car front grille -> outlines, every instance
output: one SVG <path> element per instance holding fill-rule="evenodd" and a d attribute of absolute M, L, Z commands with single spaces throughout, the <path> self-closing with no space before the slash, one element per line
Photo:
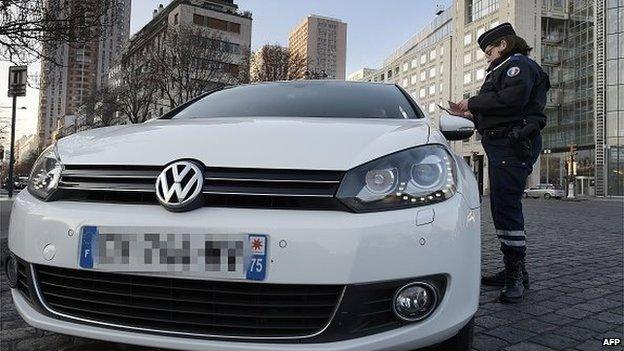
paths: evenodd
<path fill-rule="evenodd" d="M 37 282 L 44 303 L 55 312 L 96 322 L 128 327 L 207 336 L 251 338 L 298 338 L 312 336 L 322 331 L 330 322 L 343 295 L 344 285 L 293 285 L 210 281 L 109 273 L 36 265 L 35 269 Z"/>
<path fill-rule="evenodd" d="M 236 168 L 206 167 L 203 194 L 205 206 L 224 207 L 292 209 L 348 210 L 335 196 L 344 172 L 338 171 Z M 156 180 L 163 168 L 146 166 L 108 166 L 66 165 L 62 173 L 57 192 L 53 199 L 60 200 L 94 201 L 116 203 L 157 204 L 155 189 Z"/>
<path fill-rule="evenodd" d="M 32 298 L 30 293 L 29 284 L 30 279 L 29 278 L 29 272 L 28 265 L 22 260 L 16 257 L 17 265 L 17 273 L 18 271 L 17 280 L 17 286 L 16 286 L 18 290 L 26 300 L 30 303 L 32 303 Z"/>

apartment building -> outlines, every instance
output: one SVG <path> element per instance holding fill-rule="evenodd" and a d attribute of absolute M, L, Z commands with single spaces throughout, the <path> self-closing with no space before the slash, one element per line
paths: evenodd
<path fill-rule="evenodd" d="M 167 29 L 180 26 L 188 26 L 201 29 L 201 39 L 209 41 L 211 50 L 220 50 L 224 55 L 211 55 L 209 60 L 200 58 L 196 59 L 197 70 L 207 69 L 219 71 L 225 74 L 210 75 L 211 83 L 238 84 L 239 73 L 241 69 L 248 69 L 246 61 L 250 52 L 252 24 L 252 14 L 246 11 L 241 13 L 233 0 L 174 0 L 166 6 L 161 5 L 153 11 L 153 18 L 130 39 L 118 63 L 122 65 L 132 60 L 139 61 L 144 60 L 144 52 L 152 50 L 158 50 L 165 39 Z M 147 118 L 159 116 L 173 108 L 163 93 L 159 92 L 158 97 L 149 109 Z M 211 58 L 221 58 L 228 62 L 213 62 Z"/>
<path fill-rule="evenodd" d="M 376 69 L 368 68 L 363 68 L 359 70 L 350 74 L 349 75 L 346 80 L 349 81 L 370 81 L 372 76 L 376 71 Z"/>
<path fill-rule="evenodd" d="M 72 125 L 74 132 L 77 127 L 76 112 L 86 99 L 95 91 L 105 86 L 108 82 L 107 78 L 109 69 L 119 54 L 124 43 L 129 38 L 131 4 L 131 0 L 108 0 L 93 2 L 70 0 L 68 5 L 73 7 L 90 6 L 97 6 L 84 11 L 88 14 L 104 12 L 99 20 L 104 24 L 100 34 L 90 42 L 82 44 L 59 43 L 55 45 L 48 45 L 44 47 L 44 54 L 56 62 L 42 61 L 41 74 L 41 84 L 38 121 L 38 136 L 40 148 L 51 144 L 59 133 L 58 124 L 61 119 L 64 125 Z M 59 18 L 64 16 L 60 13 Z"/>
<path fill-rule="evenodd" d="M 344 80 L 346 75 L 346 54 L 347 24 L 338 19 L 314 15 L 310 15 L 296 26 L 289 36 L 289 49 L 305 58 L 307 62 L 308 77 L 317 78 L 337 79 Z"/>
<path fill-rule="evenodd" d="M 446 10 L 440 14 L 428 25 L 410 39 L 387 58 L 380 69 L 374 74 L 368 76 L 368 81 L 394 83 L 404 88 L 419 104 L 424 111 L 434 120 L 435 126 L 442 112 L 436 104 L 446 105 L 451 96 L 452 61 L 452 11 Z"/>
<path fill-rule="evenodd" d="M 518 33 L 534 48 L 530 57 L 542 65 L 551 78 L 552 86 L 545 111 L 548 117 L 548 125 L 543 131 L 544 151 L 529 180 L 529 185 L 544 181 L 567 187 L 571 145 L 573 149 L 576 174 L 573 181 L 576 193 L 581 195 L 624 196 L 624 152 L 622 146 L 624 131 L 622 75 L 624 71 L 623 44 L 624 11 L 618 1 L 578 0 L 505 1 L 493 0 L 455 0 L 450 8 L 440 14 L 423 30 L 412 38 L 385 61 L 383 67 L 372 75 L 371 81 L 393 82 L 406 88 L 432 118 L 435 126 L 440 113 L 434 104 L 461 100 L 477 93 L 485 78 L 487 65 L 484 55 L 478 46 L 477 39 L 483 32 L 503 22 L 511 22 Z M 453 142 L 452 146 L 472 167 L 484 194 L 488 194 L 487 158 L 481 145 L 480 135 L 476 134 L 468 140 Z M 439 68 L 434 72 L 434 60 L 439 60 Z M 436 45 L 438 54 L 432 53 Z M 440 30 L 446 25 L 449 30 Z"/>

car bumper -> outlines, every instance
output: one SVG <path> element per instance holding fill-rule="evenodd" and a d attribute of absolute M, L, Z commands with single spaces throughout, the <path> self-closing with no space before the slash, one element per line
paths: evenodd
<path fill-rule="evenodd" d="M 340 341 L 316 343 L 285 342 L 277 343 L 194 338 L 140 332 L 108 328 L 53 316 L 32 306 L 14 289 L 13 295 L 17 308 L 27 322 L 36 327 L 61 333 L 133 344 L 191 350 L 352 350 L 411 349 L 432 345 L 452 337 L 472 318 L 478 306 L 480 265 L 480 209 L 469 209 L 460 193 L 443 203 L 420 208 L 365 214 L 328 211 L 301 211 L 213 208 L 203 208 L 185 213 L 171 213 L 158 206 L 122 205 L 68 202 L 41 202 L 24 190 L 15 200 L 9 233 L 9 248 L 16 255 L 30 264 L 79 269 L 79 253 L 80 229 L 83 225 L 142 227 L 179 227 L 181 222 L 186 227 L 206 228 L 208 232 L 221 234 L 262 233 L 270 236 L 271 263 L 264 284 L 334 284 L 347 285 L 406 279 L 443 274 L 446 278 L 446 288 L 440 304 L 428 318 L 422 321 L 371 335 Z M 167 273 L 172 278 L 211 279 L 208 275 L 196 273 Z M 49 244 L 55 245 L 56 255 L 50 260 L 44 259 L 43 248 Z M 434 214 L 433 220 L 422 220 Z M 278 242 L 286 242 L 281 248 Z"/>

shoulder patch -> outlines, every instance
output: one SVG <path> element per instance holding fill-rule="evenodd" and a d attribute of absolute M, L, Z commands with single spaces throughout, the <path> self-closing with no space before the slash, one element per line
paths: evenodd
<path fill-rule="evenodd" d="M 511 78 L 517 76 L 520 72 L 520 68 L 516 66 L 515 66 L 508 68 L 506 75 Z"/>

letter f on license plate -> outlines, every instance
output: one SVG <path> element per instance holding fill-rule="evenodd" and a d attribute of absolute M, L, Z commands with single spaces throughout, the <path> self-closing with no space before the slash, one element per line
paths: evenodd
<path fill-rule="evenodd" d="M 249 235 L 248 237 L 251 256 L 250 256 L 246 274 L 246 280 L 252 280 L 261 281 L 265 279 L 267 266 L 267 247 L 268 241 L 266 235 Z"/>

